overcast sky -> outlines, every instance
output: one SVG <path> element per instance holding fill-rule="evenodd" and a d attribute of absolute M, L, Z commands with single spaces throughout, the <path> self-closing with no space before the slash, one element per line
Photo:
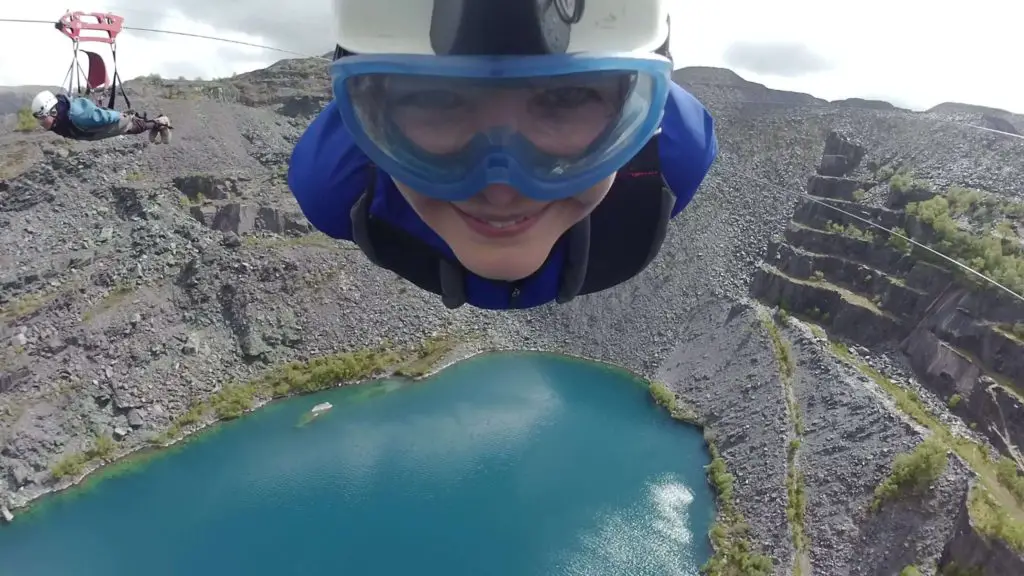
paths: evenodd
<path fill-rule="evenodd" d="M 1024 21 L 1024 3 L 1001 0 L 974 0 L 969 3 L 940 2 L 920 0 L 861 0 L 857 2 L 823 2 L 819 0 L 776 0 L 770 3 L 753 0 L 674 0 L 672 51 L 678 67 L 695 65 L 731 67 L 745 78 L 776 88 L 801 91 L 829 99 L 856 97 L 883 99 L 920 110 L 947 100 L 994 106 L 1024 113 L 1024 74 L 1020 66 L 1021 43 L 1010 39 Z M 125 16 L 127 26 L 158 28 L 224 37 L 313 54 L 323 54 L 334 47 L 329 20 L 331 0 L 167 0 L 152 4 L 134 0 L 83 1 L 73 9 L 89 11 L 113 11 Z M 201 39 L 128 31 L 119 36 L 119 64 L 125 79 L 154 72 L 166 77 L 221 77 L 267 65 L 287 55 Z M 70 61 L 70 41 L 50 26 L 0 23 L 0 85 L 57 84 L 62 80 Z M 4 4 L 3 17 L 55 20 L 68 8 L 67 0 L 1 0 Z"/>

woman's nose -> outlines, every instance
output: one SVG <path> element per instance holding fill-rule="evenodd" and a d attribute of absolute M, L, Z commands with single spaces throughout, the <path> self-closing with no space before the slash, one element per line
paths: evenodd
<path fill-rule="evenodd" d="M 493 184 L 486 187 L 479 195 L 484 200 L 489 204 L 500 207 L 510 206 L 521 196 L 516 189 L 510 186 L 503 184 Z"/>

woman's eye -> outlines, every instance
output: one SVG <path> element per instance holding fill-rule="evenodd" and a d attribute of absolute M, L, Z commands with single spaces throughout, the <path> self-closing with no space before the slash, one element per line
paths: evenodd
<path fill-rule="evenodd" d="M 588 103 L 601 101 L 602 97 L 597 91 L 591 88 L 581 87 L 567 87 L 547 90 L 534 97 L 535 104 L 548 109 L 569 109 L 576 108 Z"/>
<path fill-rule="evenodd" d="M 457 94 L 450 91 L 435 90 L 433 91 L 425 91 L 406 94 L 399 97 L 396 102 L 397 106 L 402 106 L 422 108 L 427 108 L 437 110 L 449 110 L 460 107 L 465 103 L 464 99 Z"/>

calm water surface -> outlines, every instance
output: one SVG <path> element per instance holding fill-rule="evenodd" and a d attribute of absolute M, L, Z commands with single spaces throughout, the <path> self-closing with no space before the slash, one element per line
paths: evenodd
<path fill-rule="evenodd" d="M 459 364 L 424 384 L 381 382 L 274 403 L 252 415 L 220 427 L 174 451 L 84 489 L 50 499 L 0 531 L 0 576 L 25 576 L 385 575 L 434 574 L 449 576 L 610 575 L 691 575 L 710 555 L 706 535 L 714 514 L 713 499 L 702 468 L 709 461 L 699 431 L 673 421 L 653 406 L 644 387 L 621 374 L 599 366 L 558 357 L 530 354 L 504 354 L 479 357 Z M 303 420 L 312 405 L 329 400 L 335 409 L 308 423 Z"/>

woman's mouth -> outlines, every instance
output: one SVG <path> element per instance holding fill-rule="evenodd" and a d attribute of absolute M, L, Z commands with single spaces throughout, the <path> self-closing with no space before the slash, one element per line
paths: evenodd
<path fill-rule="evenodd" d="M 524 232 L 534 225 L 551 204 L 549 204 L 534 213 L 502 216 L 480 215 L 473 215 L 459 208 L 453 204 L 454 209 L 474 232 L 486 237 L 497 238 L 505 238 L 515 236 Z"/>

